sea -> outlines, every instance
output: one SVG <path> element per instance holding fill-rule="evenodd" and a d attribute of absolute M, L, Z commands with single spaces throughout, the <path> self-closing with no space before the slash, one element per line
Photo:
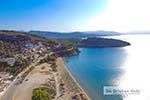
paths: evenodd
<path fill-rule="evenodd" d="M 93 100 L 150 100 L 150 35 L 143 34 L 139 34 L 137 35 L 131 35 L 109 36 L 105 36 L 105 38 L 111 38 L 123 40 L 131 43 L 131 46 L 122 47 L 110 48 L 79 48 L 80 52 L 80 54 L 76 56 L 69 57 L 65 62 L 66 65 L 72 74 L 79 83 L 81 86 L 87 93 L 91 98 Z"/>

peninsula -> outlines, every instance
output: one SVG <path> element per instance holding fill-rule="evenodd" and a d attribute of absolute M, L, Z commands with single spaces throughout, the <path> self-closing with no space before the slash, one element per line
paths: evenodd
<path fill-rule="evenodd" d="M 60 32 L 55 32 L 39 31 L 31 31 L 32 34 L 34 34 L 45 37 L 50 39 L 54 39 L 58 41 L 59 42 L 74 46 L 74 47 L 91 48 L 97 48 L 114 47 L 122 47 L 131 45 L 130 43 L 122 40 L 108 38 L 104 38 L 101 36 L 107 36 L 120 35 L 121 33 L 110 31 L 97 31 L 81 32 L 67 32 L 69 33 L 62 32 L 64 33 Z"/>
<path fill-rule="evenodd" d="M 131 44 L 129 43 L 128 42 L 116 39 L 101 38 L 88 38 L 86 39 L 81 40 L 80 44 L 79 42 L 79 47 L 90 48 L 98 48 L 113 47 L 121 47 L 128 46 Z"/>

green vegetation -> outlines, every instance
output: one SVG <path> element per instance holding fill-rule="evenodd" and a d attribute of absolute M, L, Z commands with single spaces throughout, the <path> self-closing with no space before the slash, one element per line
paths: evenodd
<path fill-rule="evenodd" d="M 55 62 L 51 65 L 52 71 L 56 72 L 57 70 L 57 66 Z"/>
<path fill-rule="evenodd" d="M 82 39 L 74 38 L 71 38 L 67 39 L 57 39 L 56 41 L 63 44 L 64 47 L 68 48 L 73 47 L 77 47 L 79 44 L 81 40 Z"/>
<path fill-rule="evenodd" d="M 101 38 L 91 37 L 93 38 L 88 38 L 81 41 L 79 47 L 88 48 L 99 48 L 114 47 L 121 47 L 128 46 L 131 44 L 129 43 L 128 42 L 116 39 Z"/>
<path fill-rule="evenodd" d="M 50 40 L 49 39 L 46 43 L 47 46 L 54 47 L 56 45 L 58 45 L 58 42 L 54 39 Z"/>
<path fill-rule="evenodd" d="M 44 59 L 41 59 L 39 63 L 41 64 L 42 63 L 47 63 L 51 64 L 52 71 L 56 72 L 57 70 L 57 66 L 55 62 L 57 57 L 57 56 L 53 54 L 53 55 L 45 57 Z"/>
<path fill-rule="evenodd" d="M 0 71 L 3 71 L 6 67 L 10 67 L 10 66 L 7 62 L 1 61 L 0 62 Z"/>
<path fill-rule="evenodd" d="M 8 72 L 13 75 L 16 75 L 20 72 L 27 66 L 30 64 L 30 60 L 27 59 L 29 58 L 26 59 L 22 57 L 18 57 L 17 59 L 16 57 L 16 60 L 13 65 L 9 65 L 8 62 L 4 61 L 0 61 L 0 66 L 1 64 L 0 69 L 0 71 L 4 71 Z"/>
<path fill-rule="evenodd" d="M 48 92 L 48 89 L 46 88 L 36 88 L 38 89 L 34 89 L 32 93 L 32 100 L 52 100 Z"/>
<path fill-rule="evenodd" d="M 57 57 L 57 56 L 53 54 L 54 55 L 50 55 L 46 57 L 43 59 L 41 59 L 39 63 L 47 63 L 51 61 L 51 62 L 55 62 Z"/>

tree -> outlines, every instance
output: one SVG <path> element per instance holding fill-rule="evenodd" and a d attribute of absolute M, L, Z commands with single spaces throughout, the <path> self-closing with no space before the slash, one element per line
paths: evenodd
<path fill-rule="evenodd" d="M 34 89 L 32 95 L 32 100 L 51 100 L 51 99 L 48 92 L 44 89 L 37 88 L 39 89 Z"/>

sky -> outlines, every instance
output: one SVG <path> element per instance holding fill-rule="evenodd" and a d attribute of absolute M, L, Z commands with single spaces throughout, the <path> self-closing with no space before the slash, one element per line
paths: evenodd
<path fill-rule="evenodd" d="M 150 7 L 150 1 L 148 0 L 0 0 L 0 29 L 17 30 L 29 31 L 32 30 L 58 31 L 92 31 L 98 30 L 115 31 L 120 32 L 141 31 L 149 31 L 150 29 L 150 15 L 149 11 Z"/>

